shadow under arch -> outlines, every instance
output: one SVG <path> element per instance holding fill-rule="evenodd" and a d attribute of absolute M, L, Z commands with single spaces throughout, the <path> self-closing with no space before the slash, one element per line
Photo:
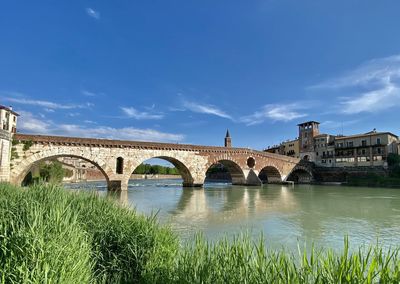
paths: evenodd
<path fill-rule="evenodd" d="M 50 160 L 54 160 L 58 158 L 66 157 L 71 158 L 76 158 L 90 163 L 96 167 L 103 175 L 106 181 L 107 187 L 109 190 L 111 186 L 111 184 L 110 179 L 108 175 L 102 167 L 97 163 L 93 161 L 92 160 L 81 156 L 69 154 L 61 154 L 57 155 L 52 155 L 40 158 L 31 163 L 26 166 L 18 176 L 16 179 L 16 183 L 21 186 L 23 182 L 28 174 L 31 173 L 34 166 L 38 166 L 41 162 Z"/>
<path fill-rule="evenodd" d="M 150 159 L 161 159 L 167 161 L 173 165 L 175 166 L 183 180 L 183 184 L 181 184 L 185 187 L 192 187 L 194 184 L 194 180 L 190 171 L 186 165 L 184 163 L 177 159 L 172 157 L 166 156 L 153 156 L 155 157 L 148 158 L 143 161 L 130 172 L 133 173 L 139 165 Z"/>
<path fill-rule="evenodd" d="M 287 176 L 287 181 L 291 181 L 295 183 L 309 183 L 313 181 L 313 177 L 311 173 L 308 171 L 304 169 L 300 168 L 301 169 L 296 169 L 290 173 L 288 177 Z"/>
<path fill-rule="evenodd" d="M 276 167 L 272 166 L 266 166 L 262 168 L 258 176 L 261 181 L 263 184 L 272 183 L 281 183 L 282 181 L 282 177 L 279 171 Z"/>
<path fill-rule="evenodd" d="M 226 160 L 222 159 L 214 163 L 209 166 L 206 172 L 206 177 L 205 181 L 208 182 L 211 180 L 207 178 L 207 173 L 213 168 L 218 167 L 218 165 L 222 165 L 224 169 L 226 169 L 228 174 L 230 175 L 230 182 L 234 185 L 242 185 L 246 184 L 246 179 L 242 169 L 237 163 L 231 160 Z"/>

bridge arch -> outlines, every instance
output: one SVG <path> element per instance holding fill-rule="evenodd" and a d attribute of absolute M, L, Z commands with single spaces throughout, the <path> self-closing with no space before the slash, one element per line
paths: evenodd
<path fill-rule="evenodd" d="M 215 159 L 210 163 L 206 165 L 206 170 L 204 174 L 205 179 L 207 174 L 207 173 L 210 168 L 218 164 L 222 164 L 228 171 L 231 177 L 232 183 L 234 185 L 239 185 L 246 184 L 246 177 L 241 167 L 238 162 L 233 159 L 228 159 L 227 157 L 223 157 L 221 158 L 217 158 Z"/>
<path fill-rule="evenodd" d="M 184 162 L 179 159 L 178 158 L 164 155 L 159 155 L 161 156 L 150 156 L 142 159 L 141 163 L 136 163 L 132 166 L 131 166 L 127 172 L 130 175 L 135 171 L 137 167 L 146 161 L 154 158 L 161 159 L 169 162 L 176 167 L 180 174 L 183 180 L 183 186 L 193 186 L 194 182 L 194 179 L 190 170 L 185 164 L 185 162 Z"/>
<path fill-rule="evenodd" d="M 259 179 L 261 180 L 263 184 L 270 183 L 281 183 L 282 181 L 282 175 L 279 169 L 276 167 L 272 165 L 266 165 L 268 166 L 264 166 L 260 171 L 258 175 Z"/>
<path fill-rule="evenodd" d="M 21 185 L 23 181 L 32 169 L 33 166 L 43 161 L 55 159 L 62 157 L 67 157 L 80 159 L 93 164 L 96 168 L 100 170 L 104 177 L 106 181 L 108 189 L 111 189 L 110 175 L 112 174 L 112 170 L 107 167 L 106 163 L 90 156 L 87 156 L 83 154 L 69 153 L 55 154 L 50 151 L 44 151 L 32 155 L 23 160 L 23 161 L 14 167 L 16 168 L 12 170 L 13 173 L 11 182 L 18 185 Z"/>
<path fill-rule="evenodd" d="M 296 166 L 290 173 L 287 178 L 287 179 L 285 180 L 290 181 L 297 183 L 308 183 L 312 182 L 314 178 L 312 172 L 310 172 L 310 170 L 305 167 L 301 166 Z"/>

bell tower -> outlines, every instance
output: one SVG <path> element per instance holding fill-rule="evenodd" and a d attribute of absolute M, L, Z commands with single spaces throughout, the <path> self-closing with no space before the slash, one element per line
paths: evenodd
<path fill-rule="evenodd" d="M 227 147 L 232 147 L 231 139 L 230 135 L 229 130 L 227 130 L 225 138 L 225 141 L 224 146 Z"/>

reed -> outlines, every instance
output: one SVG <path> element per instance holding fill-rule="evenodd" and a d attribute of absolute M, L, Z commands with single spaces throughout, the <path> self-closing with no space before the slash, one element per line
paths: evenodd
<path fill-rule="evenodd" d="M 231 239 L 226 237 L 216 242 L 211 242 L 201 235 L 196 235 L 192 241 L 181 244 L 175 234 L 168 228 L 157 224 L 155 216 L 148 217 L 139 215 L 133 210 L 122 207 L 107 199 L 98 197 L 94 194 L 68 192 L 58 186 L 46 185 L 38 185 L 24 189 L 0 183 L 0 283 L 7 283 L 400 283 L 400 263 L 399 248 L 384 250 L 378 245 L 349 251 L 349 240 L 345 237 L 343 249 L 339 252 L 328 249 L 318 249 L 312 248 L 308 251 L 301 249 L 295 254 L 282 250 L 272 250 L 267 248 L 263 237 L 256 241 L 246 234 L 239 235 Z"/>

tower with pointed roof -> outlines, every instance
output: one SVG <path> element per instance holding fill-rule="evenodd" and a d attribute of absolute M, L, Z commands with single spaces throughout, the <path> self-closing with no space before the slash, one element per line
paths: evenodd
<path fill-rule="evenodd" d="M 231 139 L 230 134 L 228 128 L 226 133 L 224 146 L 227 147 L 232 147 Z"/>

